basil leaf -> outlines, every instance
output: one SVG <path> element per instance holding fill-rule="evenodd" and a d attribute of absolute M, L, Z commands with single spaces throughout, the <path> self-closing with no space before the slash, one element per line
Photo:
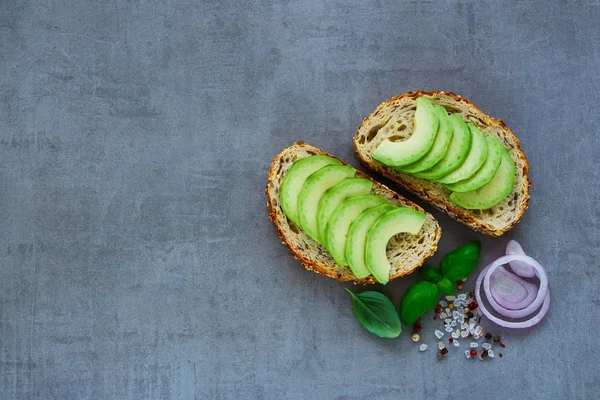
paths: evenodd
<path fill-rule="evenodd" d="M 438 289 L 436 285 L 426 281 L 421 281 L 408 288 L 403 297 L 401 307 L 401 311 L 402 321 L 407 325 L 412 325 L 417 319 L 436 306 L 439 295 Z"/>
<path fill-rule="evenodd" d="M 478 262 L 480 256 L 481 244 L 478 240 L 459 247 L 444 256 L 441 263 L 441 272 L 443 276 L 451 281 L 457 281 L 468 277 L 475 268 Z"/>
<path fill-rule="evenodd" d="M 401 326 L 399 317 L 395 308 L 392 303 L 386 296 L 381 293 L 372 291 L 367 291 L 356 294 L 346 288 L 352 297 L 354 313 L 360 324 L 368 331 L 373 334 L 382 338 L 395 338 L 399 336 L 401 332 Z"/>
<path fill-rule="evenodd" d="M 437 283 L 437 285 L 438 289 L 442 292 L 449 295 L 454 295 L 455 293 L 454 288 L 452 283 L 449 279 L 445 278 L 441 280 Z"/>
<path fill-rule="evenodd" d="M 440 273 L 436 268 L 429 266 L 423 266 L 419 271 L 424 280 L 436 284 L 442 279 L 442 277 Z"/>

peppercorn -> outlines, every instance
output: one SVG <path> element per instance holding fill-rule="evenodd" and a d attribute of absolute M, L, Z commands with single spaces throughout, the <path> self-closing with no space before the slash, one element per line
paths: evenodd
<path fill-rule="evenodd" d="M 470 319 L 473 318 L 474 318 L 474 316 L 473 312 L 469 311 L 466 315 L 466 317 Z"/>
<path fill-rule="evenodd" d="M 468 307 L 470 310 L 474 310 L 478 308 L 478 304 L 476 302 L 473 302 L 469 303 Z"/>
<path fill-rule="evenodd" d="M 442 360 L 444 357 L 445 356 L 441 353 L 443 352 L 439 352 L 437 356 L 438 360 Z"/>
<path fill-rule="evenodd" d="M 492 337 L 491 333 L 486 333 L 485 335 L 485 339 L 488 340 L 492 339 Z"/>
<path fill-rule="evenodd" d="M 414 342 L 418 342 L 420 339 L 420 335 L 418 333 L 414 333 L 411 337 Z"/>
<path fill-rule="evenodd" d="M 500 342 L 500 347 L 503 348 L 507 347 L 504 345 L 506 344 L 501 343 Z"/>
<path fill-rule="evenodd" d="M 448 341 L 451 345 L 454 341 L 454 339 L 453 338 L 449 338 Z"/>
<path fill-rule="evenodd" d="M 437 320 L 437 317 L 435 316 L 433 316 L 433 320 Z"/>
<path fill-rule="evenodd" d="M 487 357 L 488 357 L 488 350 L 483 350 L 481 354 L 481 358 L 484 359 Z"/>
<path fill-rule="evenodd" d="M 475 296 L 476 295 L 472 292 L 468 292 L 468 297 L 470 298 L 474 298 Z"/>
<path fill-rule="evenodd" d="M 448 353 L 448 349 L 447 348 L 443 348 L 440 352 L 444 355 L 446 355 Z"/>
<path fill-rule="evenodd" d="M 476 357 L 477 355 L 477 351 L 475 349 L 471 349 L 470 352 L 470 356 L 472 357 Z"/>
<path fill-rule="evenodd" d="M 420 332 L 422 329 L 423 328 L 419 325 L 417 324 L 416 323 L 413 327 L 414 332 Z"/>
<path fill-rule="evenodd" d="M 441 306 L 437 306 L 435 309 L 435 314 L 439 315 L 440 314 L 444 311 L 443 310 Z"/>
<path fill-rule="evenodd" d="M 495 335 L 493 340 L 495 341 L 493 342 L 499 343 L 501 339 L 499 335 Z"/>
<path fill-rule="evenodd" d="M 503 357 L 503 354 L 501 353 L 498 354 L 500 359 L 501 358 Z"/>
<path fill-rule="evenodd" d="M 453 304 L 449 304 L 448 307 L 448 308 L 452 310 L 454 307 L 454 305 Z"/>
<path fill-rule="evenodd" d="M 470 312 L 470 309 L 468 308 L 464 308 L 464 310 L 463 310 L 465 314 L 466 314 Z"/>
<path fill-rule="evenodd" d="M 457 289 L 460 290 L 462 290 L 464 286 L 462 282 L 459 282 L 457 285 Z"/>

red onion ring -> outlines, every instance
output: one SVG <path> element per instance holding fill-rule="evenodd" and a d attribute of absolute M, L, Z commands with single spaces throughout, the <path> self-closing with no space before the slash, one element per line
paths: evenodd
<path fill-rule="evenodd" d="M 528 328 L 537 324 L 546 314 L 549 309 L 551 301 L 548 279 L 544 269 L 536 260 L 523 254 L 512 254 L 501 257 L 488 265 L 481 271 L 476 281 L 475 294 L 481 313 L 491 321 L 503 327 L 510 328 Z M 490 286 L 491 279 L 500 273 L 505 274 L 507 278 L 512 280 L 524 287 L 528 294 L 515 302 L 508 299 L 501 293 L 495 293 Z M 540 285 L 533 301 L 525 286 L 533 285 L 517 277 L 529 274 L 530 267 L 533 271 L 533 276 L 538 276 Z M 482 282 L 487 300 L 494 310 L 504 317 L 511 318 L 530 318 L 524 321 L 514 322 L 493 315 L 484 304 L 481 290 Z M 519 262 L 514 274 L 506 270 L 503 265 L 509 263 L 513 269 L 513 262 Z M 513 244 L 512 249 L 522 250 L 516 241 L 518 248 Z M 521 268 L 523 264 L 527 264 L 527 268 Z M 539 308 L 538 312 L 532 315 Z"/>
<path fill-rule="evenodd" d="M 512 270 L 517 276 L 528 278 L 532 278 L 536 276 L 535 269 L 526 263 L 521 261 L 513 261 L 509 263 Z M 506 251 L 506 255 L 512 255 L 517 254 L 522 255 L 526 255 L 521 246 L 516 240 L 512 240 L 507 244 Z"/>
<path fill-rule="evenodd" d="M 534 300 L 538 291 L 538 286 L 523 279 L 516 274 L 505 269 L 504 266 L 499 266 L 490 276 L 490 289 L 493 298 L 505 308 L 511 310 L 518 310 L 523 309 L 530 305 Z"/>
<path fill-rule="evenodd" d="M 540 322 L 546 314 L 550 306 L 551 300 L 550 291 L 547 292 L 540 310 L 536 315 L 526 321 L 518 322 L 512 322 L 504 320 L 493 315 L 488 311 L 483 302 L 480 293 L 481 285 L 484 276 L 488 269 L 488 265 L 479 276 L 476 282 L 475 294 L 478 304 L 478 308 L 482 314 L 486 316 L 490 320 L 498 325 L 506 328 L 519 329 L 528 328 L 533 326 Z"/>
<path fill-rule="evenodd" d="M 506 317 L 513 318 L 524 318 L 531 314 L 541 306 L 548 290 L 548 280 L 544 269 L 537 261 L 530 257 L 525 255 L 518 255 L 514 255 L 504 256 L 491 263 L 487 273 L 484 278 L 483 283 L 484 290 L 488 301 L 494 310 Z M 530 305 L 525 308 L 518 310 L 509 310 L 495 300 L 490 290 L 490 275 L 499 267 L 511 261 L 516 261 L 525 261 L 534 268 L 540 280 L 540 287 L 534 300 Z"/>

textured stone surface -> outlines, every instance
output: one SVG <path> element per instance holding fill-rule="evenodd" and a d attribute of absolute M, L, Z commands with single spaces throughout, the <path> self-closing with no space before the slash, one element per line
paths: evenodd
<path fill-rule="evenodd" d="M 600 102 L 600 5 L 585 1 L 556 3 L 476 1 L 449 2 L 337 1 L 27 1 L 0 1 L 0 354 L 0 399 L 452 399 L 466 397 L 493 399 L 590 399 L 598 397 L 597 337 L 599 314 L 600 211 L 598 109 Z M 553 303 L 549 317 L 533 331 L 521 332 L 498 331 L 506 340 L 505 358 L 484 364 L 465 359 L 462 348 L 440 363 L 435 359 L 433 325 L 424 323 L 423 341 L 431 347 L 421 354 L 406 332 L 397 340 L 387 341 L 368 335 L 355 321 L 344 285 L 303 270 L 278 240 L 266 213 L 263 189 L 271 157 L 295 140 L 304 140 L 356 164 L 350 140 L 355 129 L 380 101 L 412 89 L 448 89 L 469 98 L 491 115 L 502 119 L 517 133 L 532 165 L 532 201 L 522 223 L 502 239 L 484 239 L 484 264 L 500 253 L 509 239 L 516 238 L 546 266 L 552 283 Z M 442 251 L 481 236 L 437 213 L 443 229 Z M 397 302 L 413 276 L 383 289 Z"/>

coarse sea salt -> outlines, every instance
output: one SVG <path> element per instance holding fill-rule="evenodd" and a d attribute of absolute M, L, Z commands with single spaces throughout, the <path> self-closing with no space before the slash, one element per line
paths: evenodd
<path fill-rule="evenodd" d="M 459 333 L 458 335 L 455 331 L 454 333 L 453 331 L 452 336 L 455 340 L 456 339 L 459 337 Z"/>
<path fill-rule="evenodd" d="M 456 297 L 451 295 L 447 295 L 446 298 L 447 301 L 451 301 L 455 300 Z"/>
<path fill-rule="evenodd" d="M 459 294 L 458 297 L 459 300 L 466 300 L 467 296 L 467 295 L 463 293 L 464 294 Z"/>
<path fill-rule="evenodd" d="M 446 312 L 443 312 L 438 316 L 442 319 L 444 319 L 448 317 L 448 314 L 444 313 Z"/>
<path fill-rule="evenodd" d="M 453 321 L 449 324 L 453 327 L 455 327 L 457 325 L 457 321 Z"/>
<path fill-rule="evenodd" d="M 455 318 L 455 320 L 459 318 L 460 315 L 458 311 L 453 311 L 452 316 L 454 320 Z"/>
<path fill-rule="evenodd" d="M 488 357 L 493 358 L 494 358 L 494 354 L 493 350 L 488 350 Z"/>
<path fill-rule="evenodd" d="M 476 348 L 480 345 L 476 342 L 471 342 L 470 345 L 471 348 Z"/>
<path fill-rule="evenodd" d="M 445 324 L 449 324 L 453 321 L 449 318 L 448 318 L 444 320 L 444 321 Z"/>
<path fill-rule="evenodd" d="M 442 300 L 439 303 L 440 306 L 445 308 L 446 306 L 447 308 L 448 304 L 446 301 Z"/>
<path fill-rule="evenodd" d="M 455 347 L 458 347 L 459 346 L 459 342 L 456 340 L 454 340 L 453 343 Z"/>
<path fill-rule="evenodd" d="M 466 358 L 471 358 L 470 352 L 469 350 L 465 350 L 465 354 Z"/>
<path fill-rule="evenodd" d="M 492 346 L 491 345 L 490 343 L 484 343 L 482 344 L 482 348 L 484 348 L 486 350 L 490 350 Z"/>
<path fill-rule="evenodd" d="M 435 336 L 439 339 L 441 339 L 444 335 L 444 333 L 438 330 L 435 331 Z"/>
<path fill-rule="evenodd" d="M 419 351 L 422 352 L 426 350 L 427 350 L 428 346 L 429 345 L 423 344 L 422 343 L 419 347 Z"/>
<path fill-rule="evenodd" d="M 447 332 L 451 332 L 453 331 L 453 327 L 450 325 L 446 327 L 445 330 Z"/>
<path fill-rule="evenodd" d="M 443 342 L 439 342 L 438 345 L 439 350 L 441 350 L 445 348 L 446 347 L 444 343 Z"/>
<path fill-rule="evenodd" d="M 470 334 L 466 331 L 462 331 L 460 335 L 461 335 L 461 337 L 465 338 Z"/>

